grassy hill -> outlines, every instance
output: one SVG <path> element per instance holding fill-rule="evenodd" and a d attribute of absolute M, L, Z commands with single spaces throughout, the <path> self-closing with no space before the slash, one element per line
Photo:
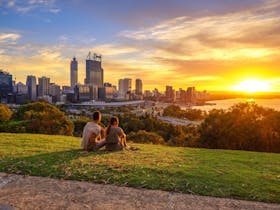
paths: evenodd
<path fill-rule="evenodd" d="M 140 151 L 126 151 L 110 153 L 103 151 L 87 153 L 83 153 L 79 148 L 81 139 L 73 137 L 30 134 L 20 134 L 0 133 L 0 171 L 2 172 L 41 176 L 45 176 L 68 179 L 92 181 L 98 183 L 107 183 L 126 186 L 140 187 L 152 189 L 158 189 L 203 195 L 244 199 L 280 203 L 280 154 L 239 151 L 199 149 L 138 144 L 132 144 L 139 147 Z"/>

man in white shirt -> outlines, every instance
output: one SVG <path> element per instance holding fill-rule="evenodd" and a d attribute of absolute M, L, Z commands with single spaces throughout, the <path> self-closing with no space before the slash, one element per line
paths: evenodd
<path fill-rule="evenodd" d="M 83 130 L 83 132 L 81 146 L 84 150 L 90 151 L 93 150 L 97 150 L 106 144 L 105 140 L 100 140 L 101 138 L 101 131 L 105 132 L 104 131 L 99 124 L 101 121 L 101 114 L 99 111 L 95 111 L 93 114 L 93 121 L 86 124 Z"/>

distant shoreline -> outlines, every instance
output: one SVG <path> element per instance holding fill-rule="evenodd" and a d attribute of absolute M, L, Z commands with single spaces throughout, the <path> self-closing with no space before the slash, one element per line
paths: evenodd
<path fill-rule="evenodd" d="M 225 100 L 228 99 L 247 98 L 260 99 L 279 99 L 280 97 L 280 93 L 278 92 L 271 92 L 253 93 L 233 92 L 214 91 L 212 91 L 214 92 L 210 92 L 210 96 L 208 100 L 207 101 Z"/>

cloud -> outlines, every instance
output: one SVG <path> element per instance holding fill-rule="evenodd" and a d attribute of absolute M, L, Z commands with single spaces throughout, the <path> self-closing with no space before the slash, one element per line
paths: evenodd
<path fill-rule="evenodd" d="M 61 10 L 57 8 L 51 8 L 49 11 L 52 13 L 56 14 L 60 12 L 61 12 Z"/>
<path fill-rule="evenodd" d="M 16 42 L 21 36 L 20 34 L 14 33 L 0 33 L 0 43 L 6 43 L 11 44 Z"/>
<path fill-rule="evenodd" d="M 60 12 L 61 11 L 60 9 L 56 7 L 56 0 L 28 0 L 24 1 L 18 0 L 2 0 L 1 5 L 3 4 L 7 9 L 10 9 L 15 11 L 20 14 L 25 14 L 31 12 L 35 10 L 39 10 L 44 12 L 48 12 L 56 14 Z"/>
<path fill-rule="evenodd" d="M 103 44 L 94 46 L 94 48 L 90 50 L 102 54 L 106 56 L 113 56 L 117 57 L 122 54 L 126 54 L 133 53 L 139 51 L 136 48 L 127 46 L 123 46 L 119 44 L 113 43 L 115 44 L 110 43 L 112 44 Z"/>
<path fill-rule="evenodd" d="M 280 10 L 280 1 L 269 1 L 263 5 L 256 7 L 250 10 L 240 11 L 233 13 L 195 18 L 187 16 L 178 17 L 164 21 L 156 25 L 138 30 L 128 30 L 120 32 L 118 36 L 131 42 L 131 45 L 138 45 L 134 43 L 141 43 L 140 47 L 144 50 L 153 50 L 157 56 L 171 57 L 175 56 L 183 60 L 198 60 L 209 59 L 226 60 L 239 59 L 240 57 L 259 58 L 265 57 L 278 52 L 280 45 L 280 24 L 280 13 L 276 12 Z"/>

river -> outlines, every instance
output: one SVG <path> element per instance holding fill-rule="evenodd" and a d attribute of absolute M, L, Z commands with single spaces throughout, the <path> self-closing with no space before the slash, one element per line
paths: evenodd
<path fill-rule="evenodd" d="M 229 99 L 223 100 L 209 101 L 209 103 L 212 103 L 216 105 L 193 106 L 192 108 L 195 109 L 200 109 L 206 111 L 208 111 L 214 109 L 226 109 L 230 107 L 235 104 L 248 101 L 248 99 L 242 98 L 238 98 L 234 99 Z M 277 98 L 273 99 L 252 99 L 256 102 L 255 103 L 261 106 L 274 109 L 280 111 L 280 98 Z M 187 108 L 185 107 L 180 107 L 183 108 Z M 251 98 L 250 100 L 252 100 Z"/>

